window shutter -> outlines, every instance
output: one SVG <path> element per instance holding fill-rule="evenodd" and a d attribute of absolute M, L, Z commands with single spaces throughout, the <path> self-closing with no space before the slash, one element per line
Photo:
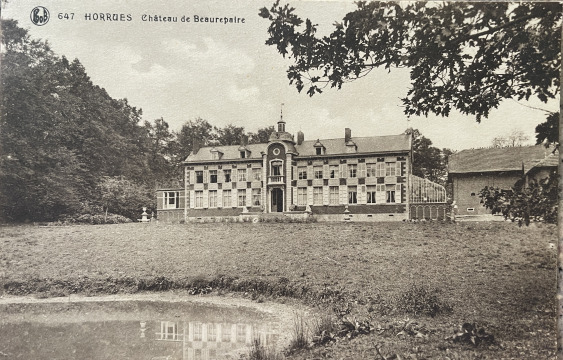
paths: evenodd
<path fill-rule="evenodd" d="M 313 187 L 307 187 L 307 203 L 308 205 L 312 205 L 314 203 L 313 200 Z"/>
<path fill-rule="evenodd" d="M 364 163 L 359 163 L 358 166 L 358 174 L 357 176 L 362 178 L 366 177 L 366 164 Z"/>
<path fill-rule="evenodd" d="M 402 188 L 401 184 L 396 184 L 395 187 L 395 203 L 401 203 L 402 201 L 402 193 L 401 188 Z"/>
<path fill-rule="evenodd" d="M 386 196 L 385 185 L 377 185 L 376 188 L 376 203 L 385 203 L 386 201 Z"/>
<path fill-rule="evenodd" d="M 323 165 L 323 179 L 328 179 L 330 177 L 330 173 L 329 166 L 330 165 L 327 164 Z"/>
<path fill-rule="evenodd" d="M 232 169 L 231 174 L 231 182 L 237 182 L 238 180 L 238 173 L 237 169 Z"/>
<path fill-rule="evenodd" d="M 342 178 L 347 178 L 347 165 L 345 164 L 340 164 L 339 171 L 340 172 L 339 177 Z"/>
<path fill-rule="evenodd" d="M 192 207 L 192 210 L 195 206 L 195 191 L 193 190 L 192 189 L 189 193 L 189 200 L 190 198 L 189 205 L 191 209 Z"/>
<path fill-rule="evenodd" d="M 313 168 L 313 166 L 312 165 L 308 165 L 307 168 L 307 179 L 314 179 Z"/>

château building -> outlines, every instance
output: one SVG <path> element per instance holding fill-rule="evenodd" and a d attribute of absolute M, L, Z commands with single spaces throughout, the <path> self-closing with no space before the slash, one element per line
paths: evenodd
<path fill-rule="evenodd" d="M 412 175 L 412 136 L 407 134 L 387 136 L 353 137 L 350 129 L 345 129 L 343 138 L 331 139 L 304 140 L 304 135 L 300 130 L 295 137 L 286 131 L 284 119 L 279 119 L 276 131 L 271 134 L 268 143 L 249 144 L 243 139 L 239 145 L 202 147 L 195 145 L 193 151 L 184 162 L 184 189 L 161 189 L 157 190 L 158 218 L 162 220 L 215 220 L 231 217 L 259 217 L 274 213 L 290 216 L 314 216 L 317 220 L 386 221 L 399 221 L 414 218 L 445 219 L 446 194 L 442 186 Z"/>

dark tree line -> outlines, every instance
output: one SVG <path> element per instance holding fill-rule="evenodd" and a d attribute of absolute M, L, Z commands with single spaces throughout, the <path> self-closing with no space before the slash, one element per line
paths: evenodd
<path fill-rule="evenodd" d="M 63 216 L 100 213 L 115 213 L 134 219 L 139 216 L 142 206 L 155 207 L 155 186 L 182 175 L 178 167 L 192 149 L 194 137 L 206 145 L 238 143 L 244 134 L 253 142 L 265 141 L 274 127 L 262 128 L 256 133 L 246 134 L 243 127 L 230 125 L 220 129 L 199 118 L 185 123 L 179 132 L 171 131 L 167 122 L 161 118 L 151 122 L 142 120 L 142 111 L 129 104 L 126 99 L 115 100 L 102 88 L 92 83 L 83 66 L 78 60 L 69 61 L 66 57 L 56 55 L 46 42 L 34 39 L 13 20 L 2 20 L 2 39 L 1 82 L 2 89 L 0 131 L 0 219 L 6 221 L 31 221 L 56 220 Z"/>

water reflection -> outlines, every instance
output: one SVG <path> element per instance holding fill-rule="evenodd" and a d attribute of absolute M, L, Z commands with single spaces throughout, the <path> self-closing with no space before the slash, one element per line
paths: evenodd
<path fill-rule="evenodd" d="M 181 359 L 205 360 L 238 358 L 238 353 L 258 338 L 267 346 L 275 345 L 279 338 L 279 323 L 269 315 L 245 308 L 227 308 L 188 303 L 128 302 L 92 303 L 0 305 L 0 351 L 9 358 L 34 359 L 132 359 L 172 360 Z"/>

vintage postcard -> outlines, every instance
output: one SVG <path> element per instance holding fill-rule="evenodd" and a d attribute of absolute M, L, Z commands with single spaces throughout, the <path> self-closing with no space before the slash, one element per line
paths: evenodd
<path fill-rule="evenodd" d="M 0 358 L 69 359 L 552 359 L 557 357 L 558 164 L 562 5 L 554 2 L 383 2 L 262 0 L 224 1 L 138 1 L 2 0 L 0 66 Z"/>

